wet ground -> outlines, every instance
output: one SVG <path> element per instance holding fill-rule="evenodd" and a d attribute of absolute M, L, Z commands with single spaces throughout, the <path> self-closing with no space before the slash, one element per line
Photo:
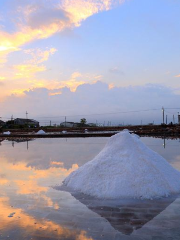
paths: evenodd
<path fill-rule="evenodd" d="M 157 240 L 166 239 L 180 239 L 180 196 L 172 196 L 167 198 L 156 200 L 99 200 L 65 189 L 59 189 L 59 186 L 65 177 L 71 172 L 91 159 L 102 149 L 108 138 L 90 138 L 88 139 L 39 139 L 28 142 L 15 143 L 8 141 L 4 141 L 0 147 L 0 236 L 0 240 L 9 239 L 14 240 L 29 239 L 40 240 L 64 239 L 73 240 L 92 240 L 105 239 L 109 240 L 130 239 L 134 240 L 149 239 Z M 163 156 L 176 168 L 180 170 L 180 144 L 179 140 L 168 140 L 148 138 L 143 138 L 143 141 L 151 148 Z"/>

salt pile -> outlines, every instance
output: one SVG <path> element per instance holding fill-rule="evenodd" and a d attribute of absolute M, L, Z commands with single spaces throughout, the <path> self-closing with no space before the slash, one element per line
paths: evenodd
<path fill-rule="evenodd" d="M 40 130 L 35 134 L 46 134 L 46 132 L 42 130 Z"/>
<path fill-rule="evenodd" d="M 7 132 L 3 132 L 4 135 L 10 135 L 12 133 L 8 131 Z"/>
<path fill-rule="evenodd" d="M 129 133 L 127 129 L 111 137 L 104 148 L 95 158 L 84 165 L 77 170 L 71 173 L 64 181 L 64 185 L 88 195 L 90 195 L 99 198 L 113 199 L 120 198 L 133 198 L 150 199 L 164 197 L 180 192 L 180 173 L 176 170 L 162 157 L 150 149 L 135 135 Z"/>

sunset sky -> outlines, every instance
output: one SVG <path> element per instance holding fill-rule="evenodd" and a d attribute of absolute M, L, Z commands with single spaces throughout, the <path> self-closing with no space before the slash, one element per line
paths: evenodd
<path fill-rule="evenodd" d="M 24 117 L 27 110 L 30 118 L 38 119 L 46 124 L 49 120 L 56 122 L 63 121 L 65 115 L 69 121 L 77 121 L 82 117 L 86 117 L 89 121 L 131 123 L 161 121 L 161 107 L 165 107 L 170 122 L 174 113 L 176 118 L 180 107 L 180 2 L 176 0 L 41 0 L 0 0 L 0 107 L 2 120 L 6 120 L 11 117 Z M 157 109 L 149 111 L 139 111 L 151 109 Z"/>

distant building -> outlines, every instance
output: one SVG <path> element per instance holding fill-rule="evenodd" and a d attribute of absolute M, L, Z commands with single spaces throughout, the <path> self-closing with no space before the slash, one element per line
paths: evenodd
<path fill-rule="evenodd" d="M 15 120 L 14 118 L 14 123 L 15 125 L 19 125 L 23 126 L 26 125 L 35 127 L 39 127 L 39 122 L 35 120 L 31 119 L 16 118 Z"/>
<path fill-rule="evenodd" d="M 98 126 L 94 123 L 88 123 L 87 125 L 91 127 L 95 127 Z"/>
<path fill-rule="evenodd" d="M 63 122 L 59 125 L 62 127 L 70 127 L 68 128 L 77 127 L 79 126 L 79 123 L 71 122 Z"/>

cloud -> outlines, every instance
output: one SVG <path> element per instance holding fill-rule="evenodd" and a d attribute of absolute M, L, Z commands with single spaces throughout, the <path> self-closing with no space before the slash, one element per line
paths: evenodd
<path fill-rule="evenodd" d="M 48 38 L 57 33 L 69 28 L 71 29 L 80 26 L 82 22 L 89 17 L 102 11 L 106 11 L 114 7 L 115 2 L 120 3 L 124 1 L 104 0 L 53 0 L 53 4 L 51 0 L 42 1 L 28 0 L 24 1 L 20 0 L 8 0 L 8 5 L 9 7 L 3 17 L 4 27 L 0 27 L 0 64 L 1 74 L 4 74 L 6 78 L 6 86 L 0 97 L 0 101 L 6 96 L 10 94 L 18 94 L 22 95 L 25 90 L 40 87 L 51 88 L 49 89 L 68 86 L 72 91 L 75 91 L 78 85 L 88 82 L 100 80 L 103 79 L 101 75 L 88 76 L 87 74 L 83 74 L 83 76 L 77 76 L 73 75 L 68 79 L 59 79 L 57 78 L 48 82 L 48 79 L 43 79 L 36 74 L 44 72 L 48 69 L 43 63 L 49 59 L 57 50 L 55 48 L 39 49 L 40 48 L 24 50 L 25 45 L 37 40 Z M 18 58 L 18 63 L 14 63 L 15 57 L 19 54 L 12 53 L 16 51 L 21 51 L 21 52 Z M 22 53 L 28 54 L 32 58 L 27 60 L 27 56 L 22 55 Z M 26 59 L 25 61 L 20 62 L 21 59 Z M 1 82 L 0 86 L 3 86 L 2 80 Z M 13 18 L 9 17 L 13 14 Z"/>
<path fill-rule="evenodd" d="M 6 79 L 0 81 L 2 86 L 5 86 L 4 90 L 1 94 L 1 101 L 8 96 L 12 94 L 19 95 L 17 96 L 22 96 L 30 89 L 44 88 L 48 89 L 48 94 L 52 96 L 53 95 L 61 94 L 61 92 L 65 90 L 67 86 L 71 91 L 75 91 L 78 86 L 88 82 L 91 83 L 98 79 L 96 74 L 81 73 L 77 71 L 73 72 L 68 78 L 62 77 L 58 79 L 50 80 L 42 77 L 42 75 L 38 77 L 38 74 L 45 73 L 47 69 L 41 62 L 45 61 L 49 55 L 54 53 L 55 49 L 51 48 L 53 49 L 47 50 L 47 54 L 44 54 L 44 51 L 28 50 L 28 54 L 33 55 L 32 59 L 28 60 L 26 64 L 19 65 L 15 65 L 10 68 L 10 71 L 6 72 Z M 36 52 L 38 52 L 37 54 L 36 56 Z"/>
<path fill-rule="evenodd" d="M 73 91 L 75 91 L 78 86 L 85 83 L 84 79 L 83 81 L 82 78 L 82 74 L 79 72 L 76 72 L 72 73 L 72 74 L 70 79 L 65 81 L 61 81 L 61 83 L 60 83 L 62 87 L 66 87 L 64 86 L 68 87 Z"/>
<path fill-rule="evenodd" d="M 30 78 L 34 76 L 37 72 L 42 72 L 46 70 L 45 66 L 41 65 L 42 66 L 28 64 L 26 65 L 17 65 L 13 66 L 13 70 L 14 69 L 16 73 L 15 74 L 15 78 Z"/>
<path fill-rule="evenodd" d="M 7 32 L 9 31 L 0 31 L 0 37 L 1 41 L 0 46 L 0 52 L 10 51 L 8 52 L 16 51 L 23 45 L 35 40 L 47 38 L 58 32 L 62 31 L 67 28 L 71 28 L 76 27 L 80 25 L 82 21 L 95 14 L 102 11 L 106 11 L 112 8 L 117 1 L 109 0 L 73 0 L 55 1 L 55 4 L 52 4 L 52 1 L 48 0 L 46 2 L 42 0 L 39 4 L 37 1 L 27 1 L 25 3 L 14 5 L 15 9 L 13 11 L 16 16 L 14 24 L 17 30 L 12 33 Z M 119 0 L 118 3 L 122 3 L 124 0 Z"/>
<path fill-rule="evenodd" d="M 111 73 L 115 74 L 119 74 L 124 75 L 124 72 L 122 71 L 117 67 L 112 67 L 114 68 L 110 68 L 109 71 Z"/>
<path fill-rule="evenodd" d="M 179 78 L 180 77 L 180 73 L 179 75 L 174 76 L 177 78 Z"/>
<path fill-rule="evenodd" d="M 37 64 L 47 61 L 51 55 L 52 55 L 58 50 L 54 48 L 50 48 L 48 51 L 48 49 L 46 50 L 42 50 L 38 48 L 39 49 L 28 49 L 23 52 L 31 56 L 33 58 L 29 60 L 28 63 L 31 64 Z"/>
<path fill-rule="evenodd" d="M 61 24 L 63 27 L 65 23 L 69 24 L 70 19 L 69 19 L 68 15 L 64 10 L 60 9 L 42 8 L 41 8 L 30 14 L 30 15 L 28 19 L 27 24 L 29 26 L 33 29 L 42 29 L 47 28 L 45 27 L 52 24 L 56 24 L 60 26 L 60 31 L 61 29 Z"/>
<path fill-rule="evenodd" d="M 78 121 L 82 115 L 87 116 L 88 121 L 95 121 L 96 119 L 103 120 L 112 119 L 120 122 L 124 119 L 130 123 L 139 123 L 141 119 L 139 118 L 145 119 L 148 121 L 161 121 L 161 110 L 162 106 L 167 107 L 178 107 L 178 102 L 180 102 L 180 95 L 174 93 L 173 89 L 172 89 L 159 85 L 148 84 L 143 86 L 116 87 L 110 88 L 108 84 L 101 82 L 97 82 L 93 84 L 83 84 L 77 87 L 73 93 L 69 88 L 65 87 L 49 90 L 45 88 L 37 88 L 24 92 L 24 97 L 20 98 L 15 96 L 8 97 L 0 106 L 1 108 L 2 116 L 16 112 L 16 115 L 23 113 L 28 110 L 35 119 L 38 116 L 60 116 L 75 116 L 68 119 L 75 121 Z M 147 110 L 150 109 L 161 109 L 158 111 L 152 111 L 124 114 L 119 112 L 122 112 L 137 110 Z M 60 94 L 50 95 L 51 91 L 57 92 L 61 92 Z M 118 114 L 112 114 L 98 115 L 105 113 L 120 113 Z M 37 108 L 33 108 L 35 104 Z M 22 109 L 18 109 L 20 105 Z"/>
<path fill-rule="evenodd" d="M 30 0 L 8 0 L 8 7 L 3 15 L 3 22 L 4 26 L 0 26 L 0 64 L 1 76 L 6 78 L 5 84 L 3 83 L 4 79 L 0 79 L 0 85 L 5 88 L 0 97 L 1 102 L 9 94 L 22 95 L 28 89 L 44 87 L 50 89 L 56 88 L 69 87 L 74 92 L 78 86 L 87 82 L 97 81 L 102 79 L 102 75 L 93 75 L 83 74 L 76 70 L 71 77 L 62 79 L 57 78 L 52 80 L 46 79 L 45 76 L 42 80 L 43 73 L 49 69 L 43 64 L 58 50 L 54 48 L 47 48 L 43 49 L 37 48 L 24 50 L 25 46 L 26 45 L 34 41 L 48 38 L 61 31 L 74 28 L 80 26 L 82 22 L 89 17 L 102 11 L 106 11 L 114 7 L 115 2 L 120 3 L 124 1 L 104 0 L 52 0 L 45 0 L 40 1 Z M 50 92 L 49 95 L 57 95 L 59 94 Z M 14 53 L 20 50 L 20 54 Z"/>

